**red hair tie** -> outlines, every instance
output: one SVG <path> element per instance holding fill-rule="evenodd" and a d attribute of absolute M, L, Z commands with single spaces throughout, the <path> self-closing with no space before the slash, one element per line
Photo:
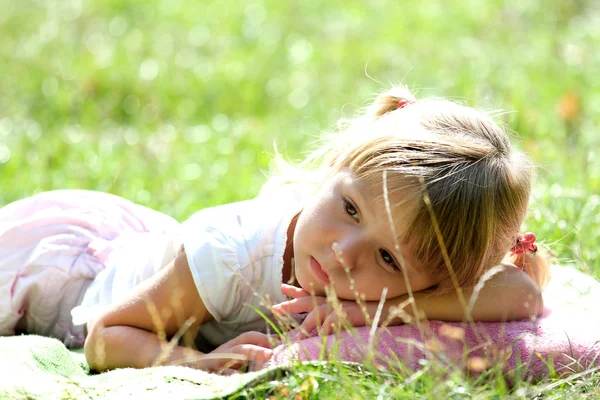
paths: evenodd
<path fill-rule="evenodd" d="M 535 254 L 537 250 L 537 245 L 535 244 L 536 238 L 534 234 L 528 231 L 525 235 L 518 234 L 515 246 L 511 248 L 511 253 L 519 255 L 524 253 Z"/>
<path fill-rule="evenodd" d="M 409 102 L 408 101 L 403 99 L 403 100 L 398 101 L 397 108 L 397 109 L 401 109 L 405 107 Z"/>

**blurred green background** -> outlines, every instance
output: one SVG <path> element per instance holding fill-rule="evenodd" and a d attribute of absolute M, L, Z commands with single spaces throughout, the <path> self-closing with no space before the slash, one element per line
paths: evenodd
<path fill-rule="evenodd" d="M 600 3 L 590 0 L 555 1 L 529 0 L 489 1 L 303 1 L 205 1 L 161 0 L 144 1 L 0 0 L 0 205 L 46 189 L 81 188 L 107 191 L 160 210 L 182 221 L 199 208 L 253 197 L 263 182 L 273 154 L 272 144 L 275 139 L 284 155 L 299 161 L 322 132 L 332 130 L 336 121 L 370 102 L 379 90 L 402 81 L 420 96 L 445 96 L 485 110 L 504 110 L 497 119 L 511 127 L 514 144 L 530 153 L 539 169 L 527 227 L 552 248 L 561 263 L 574 262 L 582 269 L 600 276 L 600 162 L 599 158 L 600 60 Z"/>

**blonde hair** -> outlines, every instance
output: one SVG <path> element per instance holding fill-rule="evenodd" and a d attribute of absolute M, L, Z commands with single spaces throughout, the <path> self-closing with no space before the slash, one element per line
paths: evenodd
<path fill-rule="evenodd" d="M 343 129 L 311 155 L 299 167 L 300 174 L 287 174 L 287 182 L 313 181 L 317 184 L 327 176 L 348 167 L 361 181 L 380 187 L 385 170 L 388 197 L 393 203 L 393 210 L 410 209 L 411 221 L 400 235 L 402 244 L 409 245 L 419 262 L 440 279 L 439 289 L 452 288 L 445 252 L 460 286 L 471 286 L 489 268 L 508 261 L 521 268 L 543 289 L 547 283 L 549 275 L 546 262 L 541 255 L 510 257 L 509 250 L 513 247 L 526 214 L 531 187 L 532 165 L 524 154 L 512 149 L 507 133 L 489 117 L 474 109 L 445 99 L 435 98 L 417 100 L 405 87 L 397 87 L 379 95 L 363 114 L 347 123 Z M 290 167 L 279 158 L 278 166 Z"/>

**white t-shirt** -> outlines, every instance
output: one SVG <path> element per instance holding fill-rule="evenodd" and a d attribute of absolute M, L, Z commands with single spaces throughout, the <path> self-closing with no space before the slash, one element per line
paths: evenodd
<path fill-rule="evenodd" d="M 263 195 L 251 200 L 229 204 L 199 211 L 182 224 L 181 237 L 194 281 L 204 304 L 215 320 L 202 325 L 199 332 L 200 339 L 217 346 L 247 331 L 265 331 L 266 321 L 257 313 L 256 308 L 271 317 L 270 306 L 287 300 L 281 292 L 283 258 L 289 225 L 292 219 L 301 209 L 301 195 L 288 191 Z"/>
<path fill-rule="evenodd" d="M 214 320 L 202 325 L 199 331 L 198 342 L 217 346 L 251 330 L 264 331 L 267 323 L 253 308 L 259 309 L 271 318 L 270 306 L 286 300 L 281 291 L 283 259 L 289 225 L 293 217 L 301 210 L 303 200 L 310 193 L 293 184 L 282 189 L 263 194 L 251 200 L 223 205 L 198 211 L 181 225 L 177 237 L 151 234 L 122 239 L 123 245 L 113 251 L 105 269 L 97 275 L 86 291 L 82 303 L 71 311 L 74 325 L 80 325 L 88 322 L 108 305 L 119 301 L 130 293 L 135 286 L 153 275 L 175 257 L 176 249 L 183 243 L 191 272 L 201 298 Z"/>

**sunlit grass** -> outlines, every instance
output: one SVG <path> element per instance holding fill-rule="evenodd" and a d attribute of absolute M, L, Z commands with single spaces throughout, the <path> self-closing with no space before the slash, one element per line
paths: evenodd
<path fill-rule="evenodd" d="M 525 226 L 552 249 L 561 263 L 571 263 L 600 278 L 600 140 L 599 129 L 600 57 L 596 47 L 600 33 L 600 10 L 594 1 L 546 2 L 532 0 L 447 2 L 337 1 L 280 2 L 272 0 L 243 4 L 239 2 L 127 1 L 0 1 L 0 177 L 0 205 L 46 189 L 79 188 L 109 191 L 183 220 L 200 208 L 253 197 L 263 183 L 271 161 L 273 139 L 292 159 L 301 159 L 310 142 L 344 116 L 349 116 L 373 99 L 375 92 L 395 82 L 405 82 L 421 96 L 446 96 L 489 111 L 508 111 L 497 118 L 512 129 L 515 144 L 531 154 L 539 170 L 530 213 Z M 501 395 L 504 386 L 493 379 L 482 384 L 458 374 L 438 384 L 434 374 L 406 377 L 378 371 L 364 379 L 368 394 L 402 397 Z M 524 384 L 511 392 L 515 397 L 531 397 L 542 391 L 547 397 L 576 396 L 598 392 L 598 373 L 592 373 L 568 382 L 551 381 L 536 385 Z M 341 393 L 336 380 L 322 378 L 332 366 L 298 367 L 299 374 L 314 375 L 320 386 L 310 396 Z M 248 389 L 247 395 L 276 394 L 280 383 Z M 294 373 L 281 379 L 297 392 L 305 380 Z M 352 368 L 346 374 L 355 381 Z"/>

